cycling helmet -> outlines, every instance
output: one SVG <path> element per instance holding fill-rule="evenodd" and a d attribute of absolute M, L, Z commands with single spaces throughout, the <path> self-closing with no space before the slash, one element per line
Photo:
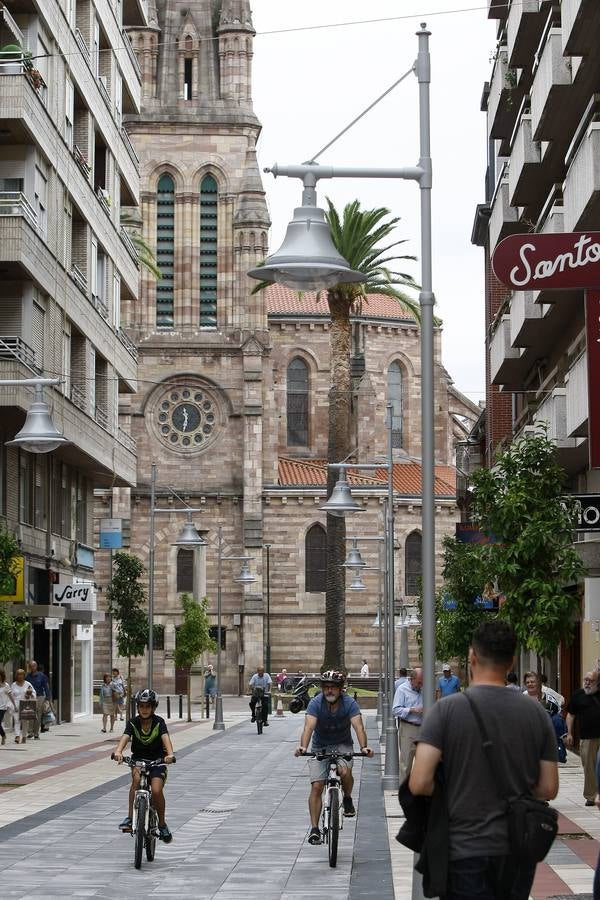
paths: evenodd
<path fill-rule="evenodd" d="M 158 705 L 159 701 L 157 695 L 155 691 L 151 689 L 144 689 L 138 691 L 135 695 L 134 699 L 137 706 L 141 703 L 150 703 L 155 710 Z"/>
<path fill-rule="evenodd" d="M 334 669 L 323 672 L 321 676 L 321 684 L 323 685 L 328 683 L 343 687 L 345 681 L 345 677 L 344 673 Z"/>

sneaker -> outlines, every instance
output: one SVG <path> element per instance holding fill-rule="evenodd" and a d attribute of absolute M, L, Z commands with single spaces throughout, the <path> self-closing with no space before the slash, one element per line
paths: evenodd
<path fill-rule="evenodd" d="M 351 797 L 344 796 L 343 801 L 344 817 L 353 817 L 357 814 Z"/>
<path fill-rule="evenodd" d="M 594 800 L 586 800 L 585 805 L 586 807 L 590 807 L 595 806 L 595 804 Z"/>
<path fill-rule="evenodd" d="M 123 831 L 131 831 L 132 825 L 132 818 L 128 816 L 117 826 Z"/>
<path fill-rule="evenodd" d="M 263 723 L 264 727 L 268 727 L 270 723 L 269 722 L 265 722 Z"/>
<path fill-rule="evenodd" d="M 312 827 L 308 838 L 308 842 L 312 845 L 318 845 L 322 843 L 320 831 L 318 827 Z"/>
<path fill-rule="evenodd" d="M 171 831 L 166 824 L 159 827 L 159 838 L 166 843 L 170 843 L 173 838 Z"/>
<path fill-rule="evenodd" d="M 252 723 L 256 722 L 256 717 L 254 716 L 251 717 L 251 721 Z"/>

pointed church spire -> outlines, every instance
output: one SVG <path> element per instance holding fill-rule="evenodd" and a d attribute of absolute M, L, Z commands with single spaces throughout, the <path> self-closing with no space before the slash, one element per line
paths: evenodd
<path fill-rule="evenodd" d="M 253 38 L 255 34 L 252 22 L 249 0 L 223 0 L 217 32 L 219 40 L 220 85 L 222 99 L 240 106 L 252 107 L 251 67 L 253 52 Z"/>
<path fill-rule="evenodd" d="M 249 0 L 223 0 L 222 4 L 218 30 L 218 33 L 229 31 L 243 31 L 255 34 L 253 26 Z"/>
<path fill-rule="evenodd" d="M 244 174 L 239 197 L 239 203 L 234 219 L 234 227 L 255 226 L 266 229 L 270 227 L 270 220 L 265 198 L 265 193 L 259 169 L 255 149 L 249 149 L 246 154 Z"/>

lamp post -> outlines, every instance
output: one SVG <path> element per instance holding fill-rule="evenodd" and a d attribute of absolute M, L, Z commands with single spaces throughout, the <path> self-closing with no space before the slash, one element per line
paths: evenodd
<path fill-rule="evenodd" d="M 276 176 L 299 178 L 303 183 L 302 206 L 296 209 L 280 250 L 268 257 L 265 264 L 248 272 L 249 276 L 261 281 L 278 282 L 299 290 L 320 290 L 335 284 L 358 282 L 362 280 L 361 274 L 353 270 L 334 248 L 330 234 L 324 224 L 324 212 L 316 206 L 316 182 L 322 178 L 397 178 L 417 181 L 420 189 L 421 224 L 421 289 L 419 295 L 421 318 L 421 407 L 422 441 L 422 550 L 424 706 L 426 710 L 434 704 L 435 635 L 434 588 L 435 581 L 434 400 L 433 312 L 431 233 L 431 198 L 432 170 L 430 150 L 430 108 L 429 93 L 430 75 L 429 32 L 423 22 L 418 33 L 418 53 L 414 68 L 419 86 L 420 157 L 417 166 L 400 168 L 341 168 L 318 165 L 314 160 L 303 165 L 281 166 L 277 164 L 266 170 Z M 393 642 L 390 643 L 388 665 L 393 658 Z M 393 638 L 393 613 L 390 628 Z"/>
<path fill-rule="evenodd" d="M 35 398 L 27 413 L 26 419 L 22 428 L 12 440 L 6 442 L 6 446 L 10 446 L 35 453 L 46 453 L 54 451 L 59 447 L 68 445 L 72 443 L 60 433 L 53 422 L 48 405 L 43 398 L 43 386 L 58 386 L 61 382 L 59 378 L 38 378 L 12 379 L 0 379 L 0 386 L 34 386 Z"/>
<path fill-rule="evenodd" d="M 149 574 L 148 597 L 148 650 L 147 685 L 150 690 L 153 686 L 153 659 L 154 593 L 155 547 L 155 515 L 162 513 L 187 512 L 188 519 L 174 546 L 189 548 L 194 550 L 201 546 L 205 546 L 206 542 L 200 535 L 191 520 L 192 513 L 198 513 L 202 511 L 185 505 L 183 509 L 163 508 L 157 508 L 155 504 L 156 488 L 156 478 L 157 466 L 153 462 L 151 468 L 150 515 L 150 538 L 148 570 Z M 175 492 L 169 489 L 172 494 L 180 499 Z M 198 563 L 198 559 L 194 559 L 195 569 Z"/>
<path fill-rule="evenodd" d="M 223 731 L 225 727 L 223 716 L 223 710 L 221 684 L 221 646 L 222 586 L 222 562 L 232 560 L 242 560 L 242 567 L 239 575 L 234 581 L 243 585 L 255 582 L 256 578 L 249 572 L 248 561 L 254 558 L 249 556 L 223 556 L 223 545 L 222 526 L 219 524 L 218 533 L 217 589 L 217 690 L 215 704 L 215 714 L 213 730 Z"/>
<path fill-rule="evenodd" d="M 264 544 L 263 546 L 266 552 L 266 597 L 267 601 L 266 618 L 266 639 L 265 660 L 266 672 L 270 675 L 271 667 L 271 653 L 270 630 L 270 554 L 271 544 Z"/>

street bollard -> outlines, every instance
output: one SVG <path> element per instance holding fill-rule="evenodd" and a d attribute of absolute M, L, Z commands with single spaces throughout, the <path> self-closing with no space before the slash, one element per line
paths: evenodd
<path fill-rule="evenodd" d="M 209 719 L 210 717 L 210 697 L 208 694 L 205 699 L 206 703 L 206 718 Z"/>
<path fill-rule="evenodd" d="M 182 719 L 183 717 L 183 695 L 179 693 L 179 718 Z"/>
<path fill-rule="evenodd" d="M 171 715 L 171 710 L 170 695 L 167 695 L 166 699 L 167 713 L 167 718 L 170 719 Z"/>

